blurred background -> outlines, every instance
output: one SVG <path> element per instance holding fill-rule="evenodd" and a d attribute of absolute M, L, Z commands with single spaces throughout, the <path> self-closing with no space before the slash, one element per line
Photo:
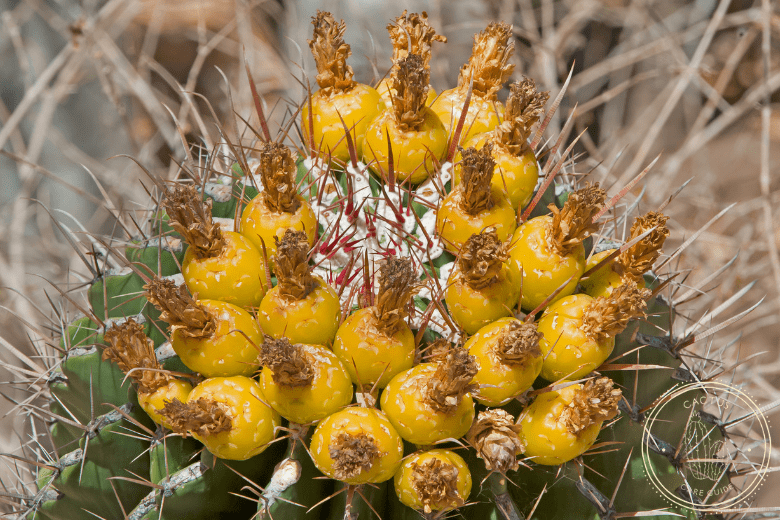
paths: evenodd
<path fill-rule="evenodd" d="M 185 153 L 174 116 L 190 145 L 218 141 L 217 120 L 230 129 L 232 111 L 256 124 L 244 62 L 249 66 L 275 128 L 304 100 L 306 77 L 313 83 L 314 64 L 308 49 L 312 15 L 321 8 L 345 20 L 357 79 L 374 84 L 390 69 L 390 46 L 385 27 L 404 9 L 427 12 L 432 25 L 449 40 L 433 49 L 432 84 L 439 91 L 455 85 L 459 69 L 470 54 L 473 35 L 494 19 L 514 24 L 516 79 L 527 74 L 555 98 L 572 70 L 572 78 L 545 137 L 556 139 L 576 106 L 564 143 L 585 132 L 573 151 L 577 162 L 566 167 L 566 176 L 588 173 L 615 193 L 661 154 L 660 159 L 629 196 L 642 212 L 658 207 L 688 180 L 687 186 L 667 208 L 672 235 L 666 251 L 673 251 L 723 210 L 733 206 L 699 235 L 674 264 L 689 290 L 683 318 L 719 324 L 764 298 L 758 309 L 716 334 L 704 349 L 731 343 L 724 362 L 728 368 L 758 351 L 764 354 L 728 372 L 763 404 L 780 399 L 780 298 L 779 211 L 780 117 L 775 105 L 780 87 L 780 21 L 776 4 L 767 0 L 427 0 L 372 1 L 368 0 L 0 0 L 0 307 L 0 380 L 9 399 L 0 401 L 0 414 L 5 414 L 28 395 L 4 366 L 37 363 L 31 343 L 45 341 L 59 284 L 75 289 L 89 278 L 52 219 L 78 234 L 84 229 L 105 237 L 120 234 L 115 218 L 147 209 L 149 179 L 127 154 L 157 176 L 172 178 Z M 0 452 L 11 452 L 29 439 L 24 418 L 3 416 Z M 779 506 L 765 486 L 756 502 Z M 734 259 L 731 267 L 708 281 L 707 277 Z M 2 459 L 0 473 L 14 471 L 11 463 Z M 737 302 L 728 299 L 744 289 Z"/>

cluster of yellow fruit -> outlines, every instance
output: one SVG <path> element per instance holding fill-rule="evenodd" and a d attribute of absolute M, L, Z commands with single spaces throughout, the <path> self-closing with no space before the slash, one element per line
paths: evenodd
<path fill-rule="evenodd" d="M 317 467 L 328 476 L 354 486 L 394 478 L 399 501 L 427 513 L 458 507 L 467 501 L 472 479 L 464 459 L 452 450 L 430 448 L 465 436 L 492 472 L 517 468 L 519 453 L 538 464 L 559 464 L 580 455 L 593 444 L 604 421 L 615 416 L 620 393 L 605 376 L 575 383 L 605 362 L 628 320 L 642 316 L 650 293 L 642 278 L 657 259 L 667 233 L 665 216 L 652 212 L 635 220 L 627 246 L 586 257 L 585 240 L 598 229 L 596 221 L 605 208 L 605 192 L 596 185 L 572 191 L 562 208 L 518 224 L 536 189 L 540 170 L 528 140 L 548 98 L 528 79 L 512 84 L 506 107 L 495 97 L 511 73 L 511 27 L 493 23 L 475 38 L 473 55 L 461 71 L 458 87 L 437 95 L 429 85 L 430 45 L 443 40 L 428 24 L 426 15 L 404 14 L 388 27 L 395 48 L 391 75 L 375 89 L 355 82 L 346 61 L 351 49 L 343 40 L 344 26 L 327 13 L 317 13 L 311 46 L 317 66 L 319 88 L 302 107 L 303 137 L 319 164 L 334 165 L 341 176 L 353 175 L 346 166 L 360 158 L 383 184 L 406 186 L 409 199 L 414 199 L 415 187 L 453 162 L 451 189 L 436 208 L 434 235 L 455 258 L 446 285 L 428 303 L 432 308 L 446 304 L 445 319 L 466 342 L 457 347 L 442 338 L 428 345 L 426 362 L 422 362 L 422 348 L 407 320 L 414 295 L 431 281 L 419 275 L 413 259 L 390 256 L 380 259 L 375 284 L 367 283 L 359 308 L 311 269 L 319 243 L 318 213 L 296 184 L 297 163 L 290 148 L 268 141 L 254 152 L 262 190 L 241 212 L 238 230 L 226 229 L 212 218 L 210 207 L 195 187 L 181 184 L 165 189 L 163 204 L 172 228 L 190 245 L 181 266 L 183 285 L 169 279 L 150 279 L 146 295 L 169 325 L 171 347 L 189 369 L 205 379 L 195 386 L 158 366 L 151 343 L 132 319 L 112 329 L 105 354 L 136 379 L 140 404 L 156 422 L 181 434 L 194 436 L 219 458 L 246 459 L 264 450 L 275 437 L 282 423 L 317 424 L 308 448 Z M 500 407 L 527 394 L 539 376 L 555 385 L 532 393 L 534 398 L 517 420 Z M 418 451 L 404 459 L 404 441 L 417 445 Z"/>

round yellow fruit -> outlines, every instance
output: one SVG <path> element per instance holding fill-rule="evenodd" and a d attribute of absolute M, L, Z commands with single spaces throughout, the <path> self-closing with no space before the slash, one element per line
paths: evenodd
<path fill-rule="evenodd" d="M 525 454 L 529 460 L 541 465 L 557 465 L 562 464 L 584 453 L 593 445 L 600 431 L 603 421 L 598 421 L 576 434 L 571 433 L 562 419 L 565 410 L 572 402 L 577 391 L 583 385 L 573 385 L 560 390 L 541 394 L 535 400 L 525 411 L 520 420 L 522 429 L 521 433 L 526 443 Z"/>
<path fill-rule="evenodd" d="M 188 368 L 207 377 L 249 375 L 253 374 L 259 366 L 257 346 L 263 342 L 261 330 L 254 318 L 246 311 L 232 304 L 214 300 L 199 300 L 198 303 L 204 307 L 208 313 L 216 319 L 216 329 L 212 336 L 201 338 L 195 338 L 184 335 L 182 329 L 175 330 L 171 336 L 171 345 L 182 361 Z"/>
<path fill-rule="evenodd" d="M 393 336 L 389 337 L 377 329 L 373 306 L 356 311 L 348 317 L 339 328 L 333 344 L 333 351 L 339 358 L 356 384 L 372 385 L 378 381 L 378 387 L 383 388 L 397 374 L 411 367 L 414 363 L 415 347 L 414 335 L 405 323 Z"/>
<path fill-rule="evenodd" d="M 291 422 L 304 424 L 319 420 L 350 404 L 353 394 L 352 382 L 348 373 L 335 355 L 325 347 L 320 345 L 301 345 L 314 374 L 311 383 L 305 386 L 293 387 L 279 385 L 274 381 L 272 371 L 267 367 L 263 368 L 260 382 L 266 401 L 283 417 Z"/>
<path fill-rule="evenodd" d="M 463 458 L 451 450 L 438 449 L 427 451 L 419 452 L 407 457 L 395 475 L 394 484 L 396 494 L 402 503 L 416 510 L 429 512 L 454 509 L 463 505 L 468 499 L 472 485 L 472 477 L 467 464 Z M 421 496 L 420 491 L 424 491 L 419 484 L 415 485 L 415 474 L 421 468 L 433 468 L 436 461 L 438 461 L 438 469 L 442 467 L 454 476 L 454 496 L 448 496 L 445 501 L 428 503 Z M 439 481 L 431 482 L 431 486 L 440 485 Z"/>
<path fill-rule="evenodd" d="M 267 206 L 261 194 L 253 199 L 243 211 L 241 219 L 241 234 L 256 246 L 261 255 L 265 252 L 270 266 L 276 253 L 276 242 L 273 237 L 281 239 L 287 229 L 301 230 L 306 233 L 310 247 L 314 245 L 318 228 L 317 218 L 309 203 L 301 197 L 297 196 L 300 205 L 295 213 L 277 212 L 271 211 Z"/>
<path fill-rule="evenodd" d="M 521 308 L 527 312 L 534 310 L 562 285 L 566 284 L 565 288 L 557 294 L 551 303 L 571 294 L 575 291 L 579 279 L 585 270 L 585 249 L 580 243 L 571 254 L 561 255 L 554 249 L 547 237 L 548 229 L 552 220 L 552 216 L 541 216 L 529 220 L 518 228 L 513 235 L 509 251 L 510 255 L 509 266 L 518 280 L 522 276 L 522 287 Z"/>
<path fill-rule="evenodd" d="M 239 233 L 222 231 L 225 244 L 218 256 L 207 258 L 198 258 L 193 247 L 188 248 L 182 263 L 182 274 L 190 293 L 197 294 L 200 299 L 225 301 L 241 307 L 258 306 L 266 291 L 266 270 L 262 255 L 250 241 Z"/>
<path fill-rule="evenodd" d="M 231 430 L 207 436 L 202 436 L 192 433 L 194 437 L 204 444 L 211 453 L 220 458 L 231 460 L 246 460 L 262 452 L 275 437 L 277 428 L 281 425 L 281 419 L 278 413 L 265 403 L 265 399 L 258 383 L 252 379 L 243 376 L 219 377 L 208 379 L 193 389 L 188 398 L 188 403 L 203 398 L 217 402 L 231 420 Z"/>
<path fill-rule="evenodd" d="M 492 208 L 474 215 L 470 215 L 462 208 L 462 191 L 458 188 L 451 191 L 443 200 L 436 216 L 436 228 L 446 249 L 456 254 L 469 237 L 490 227 L 494 227 L 500 241 L 505 242 L 516 229 L 516 213 L 502 192 L 494 188 L 491 191 L 494 204 Z"/>
<path fill-rule="evenodd" d="M 449 312 L 454 321 L 468 334 L 474 334 L 483 327 L 500 318 L 513 315 L 513 308 L 517 305 L 520 294 L 520 284 L 516 283 L 507 264 L 504 264 L 494 282 L 483 288 L 477 289 L 473 288 L 462 278 L 458 276 L 459 271 L 454 271 L 450 276 L 445 294 L 445 300 Z"/>
<path fill-rule="evenodd" d="M 475 136 L 495 129 L 501 122 L 504 112 L 504 106 L 498 101 L 492 101 L 477 95 L 472 95 L 469 105 L 466 118 L 460 136 L 459 143 L 464 143 Z M 451 138 L 458 124 L 465 101 L 467 88 L 456 87 L 442 92 L 430 106 L 440 118 Z"/>
<path fill-rule="evenodd" d="M 380 405 L 402 438 L 414 444 L 425 446 L 447 439 L 458 439 L 467 433 L 473 421 L 475 414 L 474 402 L 469 394 L 464 395 L 456 409 L 449 414 L 438 411 L 427 402 L 425 395 L 427 384 L 437 370 L 437 363 L 423 363 L 397 375 L 388 384 L 380 397 Z"/>
<path fill-rule="evenodd" d="M 436 114 L 429 108 L 425 107 L 421 110 L 425 118 L 418 129 L 403 129 L 399 127 L 394 110 L 390 107 L 373 120 L 367 128 L 363 148 L 363 161 L 384 178 L 390 175 L 390 148 L 388 144 L 388 134 L 392 148 L 393 174 L 398 181 L 408 181 L 412 184 L 418 184 L 427 178 L 444 158 L 447 152 L 448 139 L 446 130 Z"/>
<path fill-rule="evenodd" d="M 331 286 L 319 277 L 314 277 L 317 283 L 317 287 L 302 300 L 289 300 L 280 293 L 278 286 L 270 289 L 259 305 L 258 320 L 263 332 L 277 339 L 285 336 L 293 343 L 300 343 L 322 345 L 331 345 L 338 329 L 341 309 L 338 296 Z"/>
<path fill-rule="evenodd" d="M 464 346 L 473 357 L 477 359 L 478 372 L 474 378 L 474 383 L 480 385 L 479 395 L 475 397 L 478 402 L 491 407 L 504 405 L 531 387 L 534 381 L 540 374 L 544 358 L 543 351 L 522 364 L 509 364 L 504 362 L 497 352 L 499 339 L 510 324 L 521 322 L 517 319 L 509 317 L 499 319 L 492 323 L 483 327 L 475 334 L 468 339 Z"/>
<path fill-rule="evenodd" d="M 403 441 L 383 412 L 372 408 L 350 407 L 335 413 L 322 420 L 313 433 L 310 448 L 310 453 L 317 468 L 328 477 L 350 484 L 379 483 L 391 479 L 399 466 L 403 457 Z M 363 453 L 366 457 L 362 464 L 350 471 L 339 463 L 338 450 L 340 440 L 346 438 L 359 439 Z"/>
<path fill-rule="evenodd" d="M 538 321 L 538 329 L 544 336 L 540 342 L 540 347 L 545 355 L 541 376 L 545 379 L 552 382 L 562 379 L 578 379 L 590 373 L 604 362 L 612 352 L 615 342 L 614 337 L 598 342 L 586 335 L 582 328 L 584 312 L 595 299 L 583 293 L 566 297 L 549 306 Z"/>
<path fill-rule="evenodd" d="M 304 103 L 301 112 L 301 128 L 306 146 L 313 145 L 315 149 L 323 154 L 330 152 L 332 158 L 348 164 L 350 157 L 344 125 L 349 129 L 359 158 L 363 156 L 363 143 L 368 125 L 385 107 L 384 101 L 376 90 L 364 84 L 355 84 L 354 88 L 347 91 L 330 89 L 331 94 L 327 95 L 322 89 L 311 95 L 313 139 L 310 138 L 309 102 Z"/>

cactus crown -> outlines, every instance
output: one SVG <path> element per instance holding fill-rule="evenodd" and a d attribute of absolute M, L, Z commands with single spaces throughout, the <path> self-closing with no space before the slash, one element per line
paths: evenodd
<path fill-rule="evenodd" d="M 447 39 L 444 35 L 437 35 L 435 29 L 428 23 L 427 14 L 424 10 L 421 14 L 416 13 L 408 14 L 405 9 L 401 16 L 397 17 L 394 23 L 387 24 L 387 28 L 393 47 L 392 59 L 394 64 L 394 71 L 398 61 L 404 58 L 409 54 L 418 54 L 422 58 L 424 69 L 429 69 L 431 54 L 431 44 L 435 41 L 446 43 Z"/>
<path fill-rule="evenodd" d="M 379 285 L 374 312 L 378 329 L 389 336 L 394 335 L 400 328 L 407 314 L 406 308 L 411 298 L 419 286 L 418 277 L 409 258 L 388 257 L 383 259 L 379 269 Z"/>
<path fill-rule="evenodd" d="M 321 89 L 328 95 L 337 92 L 345 92 L 350 90 L 357 84 L 353 79 L 353 69 L 345 62 L 351 54 L 350 45 L 346 44 L 343 38 L 346 28 L 344 21 L 336 22 L 331 13 L 318 10 L 316 16 L 312 17 L 313 33 L 313 39 L 308 42 L 314 58 L 318 72 L 316 80 Z"/>
<path fill-rule="evenodd" d="M 166 189 L 163 200 L 162 205 L 169 217 L 170 226 L 182 236 L 200 259 L 213 257 L 219 255 L 225 244 L 223 236 L 219 226 L 213 222 L 211 211 L 211 200 L 205 203 L 194 186 L 179 184 Z"/>
<path fill-rule="evenodd" d="M 532 79 L 524 77 L 522 81 L 515 82 L 511 85 L 503 122 L 496 128 L 496 136 L 499 142 L 513 154 L 519 155 L 528 149 L 528 141 L 533 125 L 537 123 L 544 111 L 543 107 L 549 98 L 549 92 L 538 92 Z"/>
<path fill-rule="evenodd" d="M 595 341 L 600 342 L 619 334 L 627 327 L 629 320 L 645 315 L 646 301 L 651 296 L 651 291 L 647 289 L 639 289 L 635 283 L 629 282 L 617 287 L 610 295 L 597 297 L 585 310 L 583 316 L 583 325 L 582 329 L 586 335 Z"/>
<path fill-rule="evenodd" d="M 641 279 L 644 273 L 650 270 L 660 255 L 664 243 L 669 234 L 669 230 L 666 224 L 668 217 L 658 212 L 651 211 L 637 218 L 631 228 L 630 238 L 634 239 L 654 227 L 656 228 L 647 236 L 621 253 L 616 259 L 615 264 L 616 272 L 625 278 L 637 282 Z"/>
<path fill-rule="evenodd" d="M 570 194 L 562 210 L 558 209 L 553 203 L 548 206 L 554 216 L 547 234 L 550 244 L 559 254 L 564 255 L 568 254 L 592 233 L 598 229 L 598 225 L 593 222 L 593 217 L 602 207 L 606 198 L 606 193 L 597 183 L 575 191 Z"/>
<path fill-rule="evenodd" d="M 617 407 L 622 395 L 621 389 L 613 387 L 613 382 L 606 377 L 595 379 L 590 379 L 577 389 L 571 402 L 564 408 L 559 419 L 571 434 L 579 434 L 593 424 L 613 418 L 617 413 Z"/>
<path fill-rule="evenodd" d="M 297 301 L 305 299 L 317 286 L 317 280 L 312 276 L 308 261 L 309 244 L 305 232 L 287 228 L 281 240 L 274 236 L 277 246 L 275 261 L 275 273 L 277 277 L 280 294 L 290 301 Z"/>
<path fill-rule="evenodd" d="M 180 330 L 182 335 L 193 338 L 205 338 L 213 336 L 216 330 L 216 322 L 214 317 L 190 295 L 185 285 L 176 286 L 173 281 L 164 279 L 154 279 L 144 286 L 148 300 L 162 312 L 161 319 L 171 325 L 171 334 Z"/>
<path fill-rule="evenodd" d="M 503 22 L 489 24 L 486 29 L 474 36 L 474 43 L 471 56 L 461 69 L 458 81 L 459 88 L 468 88 L 473 76 L 473 94 L 484 98 L 493 99 L 514 70 L 514 64 L 508 63 L 514 51 L 514 43 L 512 39 L 512 26 Z"/>
<path fill-rule="evenodd" d="M 262 146 L 259 153 L 260 163 L 255 173 L 259 173 L 264 190 L 263 193 L 264 201 L 269 210 L 276 213 L 288 213 L 293 214 L 297 211 L 301 204 L 297 197 L 295 178 L 296 167 L 292 152 L 289 148 L 279 143 L 269 142 Z"/>
<path fill-rule="evenodd" d="M 183 403 L 175 398 L 171 401 L 166 402 L 164 408 L 155 411 L 164 417 L 172 430 L 186 438 L 188 434 L 193 433 L 203 437 L 231 431 L 232 427 L 232 419 L 216 401 L 204 398 L 200 398 L 191 402 Z"/>
<path fill-rule="evenodd" d="M 512 321 L 503 329 L 496 345 L 496 353 L 503 363 L 509 365 L 525 365 L 532 359 L 538 358 L 542 354 L 539 345 L 542 334 L 538 332 L 536 324 L 528 322 Z"/>
<path fill-rule="evenodd" d="M 456 347 L 449 350 L 445 358 L 437 364 L 436 370 L 427 383 L 425 391 L 425 401 L 437 411 L 447 414 L 454 413 L 465 394 L 476 390 L 476 386 L 471 383 L 478 370 L 476 358 L 468 353 L 464 347 Z"/>
<path fill-rule="evenodd" d="M 262 348 L 262 364 L 272 371 L 274 382 L 280 386 L 291 387 L 297 387 L 310 386 L 314 376 L 314 371 L 301 345 L 293 344 L 286 338 L 276 339 L 266 335 Z"/>
<path fill-rule="evenodd" d="M 421 464 L 412 463 L 412 486 L 420 499 L 425 514 L 430 514 L 433 510 L 448 509 L 454 506 L 460 507 L 464 502 L 457 489 L 458 470 L 454 465 L 446 463 L 438 458 L 433 458 Z"/>
<path fill-rule="evenodd" d="M 458 259 L 458 265 L 461 275 L 469 286 L 474 289 L 481 289 L 488 286 L 496 281 L 504 263 L 509 257 L 504 244 L 500 241 L 494 227 L 479 233 L 474 234 L 466 240 L 460 251 Z"/>
<path fill-rule="evenodd" d="M 492 156 L 492 144 L 488 143 L 478 150 L 473 147 L 461 150 L 462 159 L 460 164 L 462 169 L 461 198 L 461 207 L 470 215 L 476 215 L 493 207 L 495 203 L 491 191 L 491 183 L 495 166 L 495 162 Z"/>
<path fill-rule="evenodd" d="M 342 433 L 329 445 L 329 454 L 333 462 L 334 471 L 336 478 L 341 480 L 355 477 L 364 471 L 370 470 L 374 463 L 381 455 L 373 437 L 364 433 L 353 435 Z"/>
<path fill-rule="evenodd" d="M 125 322 L 109 329 L 104 336 L 109 345 L 103 349 L 102 360 L 108 359 L 117 364 L 124 373 L 132 372 L 128 375 L 138 384 L 138 393 L 150 393 L 169 383 L 170 376 L 159 371 L 160 367 L 155 354 L 153 341 L 146 336 L 142 326 L 132 318 L 128 318 Z"/>
<path fill-rule="evenodd" d="M 466 436 L 467 441 L 476 449 L 478 457 L 485 461 L 486 467 L 489 471 L 497 471 L 503 475 L 508 471 L 518 470 L 519 462 L 516 456 L 525 450 L 526 443 L 520 436 L 521 426 L 515 423 L 513 416 L 501 408 L 494 408 L 480 412 Z"/>
<path fill-rule="evenodd" d="M 393 86 L 394 92 L 391 92 L 393 108 L 396 120 L 400 129 L 405 130 L 417 130 L 422 124 L 425 118 L 424 109 L 429 88 L 429 70 L 424 66 L 423 59 L 417 54 L 409 54 L 397 62 L 397 70 L 393 79 Z"/>

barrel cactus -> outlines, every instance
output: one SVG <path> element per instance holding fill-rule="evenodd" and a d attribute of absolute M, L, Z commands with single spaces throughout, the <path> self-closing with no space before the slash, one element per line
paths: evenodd
<path fill-rule="evenodd" d="M 572 149 L 545 148 L 540 137 L 557 105 L 528 78 L 512 83 L 506 104 L 495 96 L 512 72 L 511 27 L 497 22 L 478 34 L 456 88 L 430 96 L 431 42 L 442 41 L 424 15 L 403 13 L 389 27 L 397 59 L 381 91 L 354 81 L 342 22 L 318 11 L 310 44 L 317 66 L 318 89 L 302 102 L 295 118 L 273 136 L 257 103 L 262 128 L 252 142 L 229 137 L 197 162 L 189 153 L 175 182 L 157 180 L 139 236 L 71 238 L 93 278 L 82 294 L 64 290 L 60 319 L 43 372 L 18 371 L 45 399 L 24 404 L 45 434 L 20 459 L 36 466 L 36 491 L 13 497 L 18 519 L 239 519 L 372 518 L 609 519 L 630 516 L 706 517 L 744 486 L 745 473 L 731 463 L 740 451 L 730 435 L 733 420 L 689 404 L 712 395 L 702 383 L 715 361 L 688 350 L 718 331 L 720 326 L 682 327 L 674 302 L 682 285 L 664 267 L 683 250 L 663 253 L 668 230 L 663 208 L 639 215 L 595 184 L 556 180 Z M 299 126 L 301 141 L 292 140 L 291 126 Z M 684 387 L 688 399 L 673 398 Z"/>

